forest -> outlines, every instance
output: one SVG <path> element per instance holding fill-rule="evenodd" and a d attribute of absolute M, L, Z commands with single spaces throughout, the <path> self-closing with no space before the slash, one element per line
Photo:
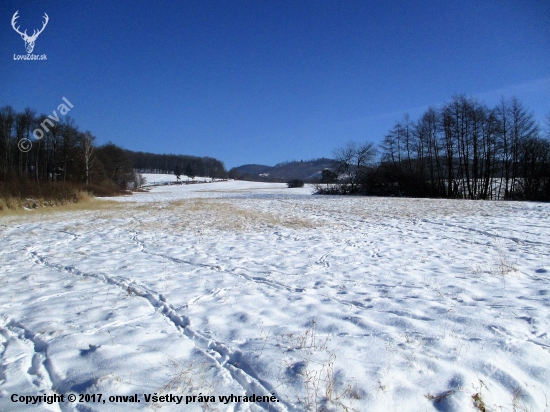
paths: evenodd
<path fill-rule="evenodd" d="M 30 140 L 34 132 L 47 118 L 46 114 L 38 116 L 28 107 L 22 112 L 17 112 L 10 106 L 0 107 L 0 182 L 23 179 L 39 182 L 69 181 L 90 184 L 113 186 L 122 189 L 139 185 L 139 173 L 172 173 L 176 166 L 192 168 L 198 176 L 221 178 L 228 176 L 222 161 L 209 157 L 200 157 L 184 155 L 158 154 L 126 150 L 110 142 L 96 147 L 96 137 L 88 131 L 82 132 L 71 118 L 67 116 L 60 122 L 47 124 L 47 128 L 42 127 L 43 138 Z M 32 147 L 27 151 L 21 150 L 21 140 L 32 141 Z"/>
<path fill-rule="evenodd" d="M 200 157 L 184 155 L 171 155 L 135 152 L 120 147 L 111 142 L 101 145 L 96 145 L 96 137 L 89 131 L 81 132 L 72 118 L 66 116 L 59 122 L 48 121 L 47 114 L 37 115 L 35 111 L 28 107 L 19 113 L 10 106 L 0 107 L 0 200 L 3 200 L 4 208 L 10 208 L 26 206 L 25 197 L 41 198 L 49 197 L 51 201 L 64 203 L 77 200 L 82 190 L 97 196 L 125 193 L 129 189 L 137 189 L 145 182 L 140 173 L 148 172 L 173 173 L 175 166 L 194 171 L 197 176 L 221 178 L 228 176 L 222 161 L 209 157 Z M 36 140 L 36 134 L 42 138 Z"/>
<path fill-rule="evenodd" d="M 186 155 L 164 154 L 156 154 L 144 152 L 134 152 L 128 151 L 133 161 L 136 172 L 141 173 L 159 173 L 172 174 L 178 169 L 185 171 L 196 176 L 216 178 L 227 178 L 228 174 L 222 161 L 211 157 L 201 157 Z"/>
<path fill-rule="evenodd" d="M 406 114 L 401 121 L 397 121 L 378 146 L 372 143 L 360 144 L 351 142 L 333 152 L 337 165 L 332 171 L 324 171 L 322 183 L 316 187 L 319 194 L 344 194 L 390 196 L 508 200 L 531 200 L 550 201 L 550 113 L 546 132 L 536 121 L 533 114 L 527 111 L 517 98 L 502 99 L 496 107 L 490 108 L 474 99 L 459 95 L 439 108 L 429 107 L 418 120 L 414 121 Z"/>

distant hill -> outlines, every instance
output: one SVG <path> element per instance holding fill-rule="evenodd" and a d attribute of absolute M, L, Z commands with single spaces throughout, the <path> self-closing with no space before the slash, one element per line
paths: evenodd
<path fill-rule="evenodd" d="M 329 169 L 334 167 L 334 160 L 326 158 L 321 158 L 304 161 L 292 161 L 280 163 L 274 166 L 270 166 L 254 164 L 248 164 L 233 168 L 229 172 L 229 177 L 233 179 L 272 182 L 286 182 L 292 179 L 299 179 L 308 182 L 314 182 L 320 179 L 322 171 L 327 168 Z"/>

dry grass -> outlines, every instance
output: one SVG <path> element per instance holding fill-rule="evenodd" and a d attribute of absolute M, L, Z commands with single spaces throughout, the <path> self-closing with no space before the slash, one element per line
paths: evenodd
<path fill-rule="evenodd" d="M 193 211 L 195 215 L 204 214 L 206 218 L 210 218 L 215 225 L 223 230 L 237 230 L 241 231 L 249 228 L 260 227 L 265 227 L 269 228 L 276 227 L 285 227 L 295 229 L 308 228 L 312 228 L 316 226 L 313 221 L 305 219 L 282 214 L 270 213 L 250 208 L 245 209 L 230 203 L 215 201 L 202 200 L 193 201 L 191 205 L 187 204 L 182 205 L 184 211 L 188 207 Z M 177 207 L 181 205 L 175 205 Z"/>
<path fill-rule="evenodd" d="M 0 213 L 4 214 L 15 212 L 22 210 L 31 210 L 49 207 L 54 207 L 65 206 L 71 204 L 86 203 L 90 203 L 95 196 L 114 196 L 125 193 L 107 185 L 84 185 L 83 183 L 67 182 L 38 182 L 23 179 L 4 182 L 0 182 Z"/>
<path fill-rule="evenodd" d="M 0 216 L 14 216 L 18 217 L 41 216 L 48 213 L 87 210 L 98 210 L 115 207 L 116 202 L 106 202 L 97 200 L 94 196 L 114 196 L 126 193 L 107 185 L 85 185 L 81 183 L 67 182 L 39 182 L 24 180 L 16 180 L 5 182 L 0 182 Z"/>
<path fill-rule="evenodd" d="M 436 402 L 440 402 L 447 397 L 455 393 L 457 391 L 454 389 L 452 389 L 439 394 L 440 395 L 434 395 L 429 393 L 425 395 L 426 398 L 430 400 L 434 400 Z"/>
<path fill-rule="evenodd" d="M 49 207 L 39 207 L 35 209 L 24 209 L 26 208 L 8 209 L 0 210 L 0 218 L 4 217 L 13 220 L 19 220 L 23 219 L 26 221 L 33 218 L 42 219 L 49 216 L 53 216 L 59 213 L 65 212 L 88 211 L 96 211 L 121 209 L 124 205 L 118 202 L 110 200 L 102 200 L 88 196 L 87 200 L 82 200 L 76 203 L 68 203 L 60 205 L 53 205 Z"/>
<path fill-rule="evenodd" d="M 151 203 L 143 204 L 131 202 L 120 202 L 95 198 L 84 193 L 78 202 L 46 207 L 8 209 L 0 212 L 0 218 L 4 216 L 11 216 L 19 220 L 23 217 L 27 222 L 32 215 L 40 220 L 59 212 L 86 211 L 98 211 L 97 219 L 110 218 L 124 218 L 130 216 L 136 217 L 139 221 L 140 228 L 146 230 L 159 230 L 169 233 L 178 233 L 188 230 L 201 234 L 213 230 L 246 232 L 251 231 L 270 230 L 277 227 L 281 227 L 297 229 L 319 227 L 318 223 L 312 220 L 308 220 L 288 214 L 270 212 L 258 210 L 254 208 L 245 208 L 233 203 L 216 199 L 191 199 L 179 200 L 168 203 Z M 135 220 L 125 224 L 136 225 Z"/>
<path fill-rule="evenodd" d="M 477 264 L 471 267 L 472 272 L 478 277 L 486 274 L 498 277 L 502 280 L 504 288 L 506 285 L 506 279 L 516 274 L 519 274 L 517 267 L 517 262 L 510 259 L 510 253 L 508 249 L 503 246 L 499 240 L 494 240 L 494 252 L 488 255 L 486 259 L 487 264 L 483 265 Z"/>
<path fill-rule="evenodd" d="M 478 410 L 482 412 L 486 412 L 486 410 L 487 410 L 483 399 L 480 393 L 477 393 L 472 396 L 472 398 L 474 403 L 474 407 Z"/>
<path fill-rule="evenodd" d="M 523 399 L 523 394 L 522 390 L 519 386 L 514 392 L 513 394 L 512 401 L 512 411 L 515 412 L 529 412 L 533 409 L 528 409 L 528 408 Z"/>
<path fill-rule="evenodd" d="M 353 377 L 343 382 L 341 373 L 336 366 L 337 348 L 332 348 L 331 342 L 331 334 L 320 335 L 317 330 L 317 322 L 314 317 L 309 323 L 309 327 L 302 333 L 282 334 L 276 337 L 277 342 L 276 346 L 284 350 L 283 360 L 284 366 L 283 373 L 279 378 L 280 382 L 293 381 L 297 378 L 301 381 L 303 390 L 301 393 L 295 392 L 296 401 L 302 406 L 304 410 L 316 412 L 329 411 L 357 411 L 351 405 L 362 397 Z M 295 386 L 295 382 L 289 384 Z M 294 397 L 289 393 L 290 398 Z"/>
<path fill-rule="evenodd" d="M 78 190 L 56 199 L 37 197 L 18 198 L 13 196 L 9 196 L 4 199 L 0 199 L 0 211 L 11 211 L 41 209 L 39 208 L 62 206 L 80 203 L 90 202 L 93 198 L 87 191 Z"/>
<path fill-rule="evenodd" d="M 206 231 L 211 230 L 234 231 L 241 231 L 269 229 L 276 227 L 284 227 L 296 229 L 317 227 L 316 222 L 279 213 L 270 213 L 251 208 L 243 208 L 229 202 L 216 199 L 185 199 L 171 202 L 164 207 L 154 206 L 149 204 L 137 206 L 137 210 L 145 210 L 152 219 L 147 226 L 153 225 L 156 229 L 161 229 L 171 231 L 184 229 Z"/>
<path fill-rule="evenodd" d="M 168 361 L 167 367 L 172 371 L 168 375 L 168 380 L 154 393 L 160 396 L 169 393 L 186 396 L 199 394 L 206 398 L 218 395 L 216 392 L 215 378 L 211 373 L 216 370 L 205 361 L 200 362 L 180 360 L 166 354 Z M 220 410 L 209 402 L 201 402 L 202 411 L 218 411 Z M 162 407 L 162 403 L 154 403 L 152 402 L 147 405 L 154 410 L 160 410 Z"/>

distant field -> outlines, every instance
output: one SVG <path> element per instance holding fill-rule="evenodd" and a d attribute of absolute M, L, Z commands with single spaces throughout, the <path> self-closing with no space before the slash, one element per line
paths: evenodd
<path fill-rule="evenodd" d="M 142 173 L 142 175 L 146 180 L 146 185 L 154 185 L 161 184 L 169 182 L 177 182 L 177 177 L 173 174 L 160 174 L 146 173 Z M 196 177 L 192 180 L 197 181 L 211 181 L 212 179 L 208 177 Z M 193 181 L 186 176 L 182 175 L 180 177 L 180 182 Z"/>
<path fill-rule="evenodd" d="M 24 410 L 11 400 L 11 394 L 84 393 L 108 396 L 138 394 L 139 403 L 89 403 L 90 410 L 135 410 L 302 411 L 306 410 L 391 411 L 550 411 L 550 204 L 534 203 L 355 197 L 312 196 L 312 186 L 290 190 L 283 184 L 230 181 L 191 185 L 155 187 L 148 193 L 109 199 L 109 207 L 42 214 L 33 212 L 0 218 L 0 410 Z M 84 410 L 71 403 L 31 406 L 26 410 Z M 184 396 L 182 404 L 153 401 L 150 394 Z M 247 402 L 242 395 L 274 396 L 279 402 Z M 171 175 L 144 175 L 149 182 L 169 179 Z M 218 396 L 241 396 L 225 403 Z M 195 397 L 185 406 L 185 395 Z"/>

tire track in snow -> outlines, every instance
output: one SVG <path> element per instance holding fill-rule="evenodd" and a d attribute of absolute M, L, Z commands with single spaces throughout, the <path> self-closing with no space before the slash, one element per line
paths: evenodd
<path fill-rule="evenodd" d="M 53 263 L 33 251 L 29 254 L 34 257 L 37 263 L 60 272 L 66 272 L 77 276 L 93 278 L 103 283 L 116 286 L 139 297 L 143 298 L 187 337 L 191 339 L 197 348 L 220 366 L 228 370 L 233 379 L 244 389 L 247 395 L 255 394 L 269 396 L 273 393 L 279 400 L 279 404 L 273 403 L 257 403 L 265 409 L 282 412 L 293 410 L 291 405 L 280 399 L 272 385 L 258 376 L 243 358 L 241 350 L 233 350 L 226 345 L 208 338 L 202 333 L 191 328 L 189 317 L 178 315 L 174 307 L 167 302 L 164 296 L 153 291 L 144 286 L 123 278 L 110 276 L 104 273 L 91 273 L 83 272 L 73 266 L 69 266 Z"/>

